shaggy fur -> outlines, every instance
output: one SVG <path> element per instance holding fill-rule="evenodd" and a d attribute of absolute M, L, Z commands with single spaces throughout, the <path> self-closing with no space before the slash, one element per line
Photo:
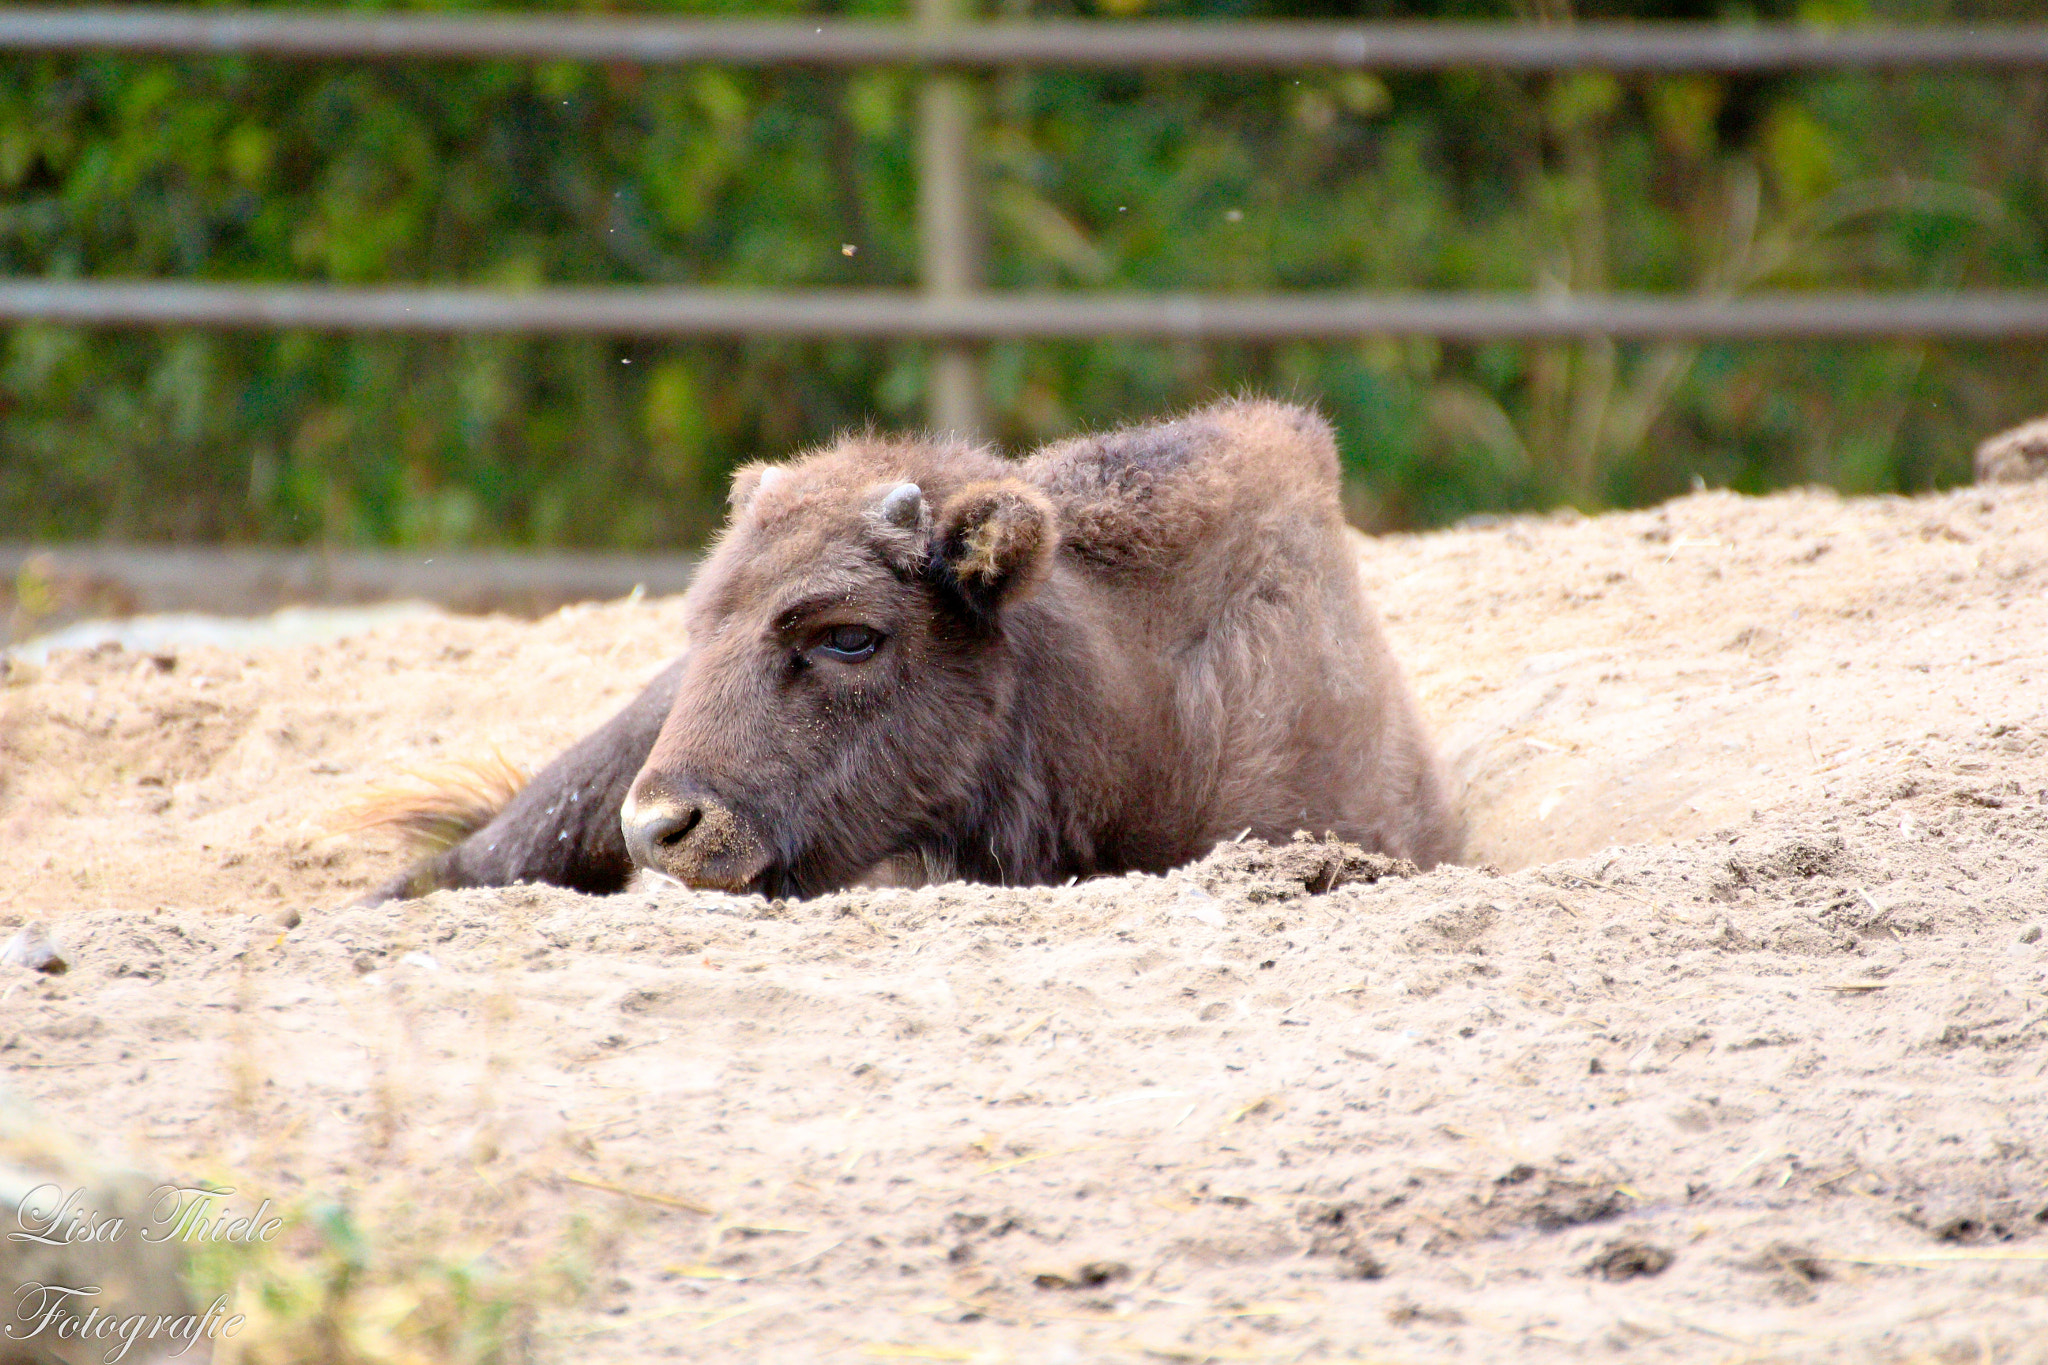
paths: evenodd
<path fill-rule="evenodd" d="M 390 831 L 412 852 L 438 852 L 455 846 L 490 822 L 528 783 L 528 775 L 494 748 L 488 754 L 409 768 L 369 785 L 328 813 L 321 823 L 323 833 L 336 834 L 381 829 Z"/>
<path fill-rule="evenodd" d="M 1247 401 L 1221 404 L 1178 421 L 1059 443 L 1017 465 L 965 444 L 858 436 L 783 466 L 751 466 L 735 477 L 733 517 L 687 594 L 689 650 L 621 715 L 545 769 L 489 826 L 388 890 L 538 879 L 600 890 L 621 887 L 636 863 L 680 882 L 776 895 L 810 895 L 850 885 L 880 865 L 1009 885 L 1177 866 L 1245 830 L 1275 842 L 1302 828 L 1429 865 L 1455 855 L 1457 829 L 1414 704 L 1361 592 L 1342 526 L 1334 439 L 1320 418 L 1294 406 Z M 880 639 L 869 657 L 850 658 L 838 645 Z"/>

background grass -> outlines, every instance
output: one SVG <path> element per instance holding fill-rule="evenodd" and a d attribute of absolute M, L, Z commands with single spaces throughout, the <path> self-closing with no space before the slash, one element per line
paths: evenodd
<path fill-rule="evenodd" d="M 2048 282 L 2048 85 L 2038 76 L 1863 74 L 1755 78 L 1118 74 L 995 75 L 982 86 L 990 284 L 998 288 L 1648 290 L 2028 288 Z M 0 273 L 24 276 L 493 284 L 911 285 L 915 279 L 912 75 L 482 63 L 370 64 L 12 55 L 0 60 Z M 926 353 L 916 344 L 477 339 L 105 332 L 27 325 L 0 334 L 0 527 L 30 537 L 370 545 L 662 547 L 697 543 L 720 514 L 726 471 L 868 421 L 909 427 L 921 419 Z M 1433 525 L 1481 510 L 1641 504 L 1705 482 L 1751 490 L 1819 480 L 1852 491 L 1925 488 L 1967 478 L 1969 449 L 1987 432 L 2048 407 L 2043 348 L 1927 345 L 1458 345 L 1375 339 L 1355 344 L 1197 346 L 1130 342 L 996 345 L 987 357 L 995 435 L 1015 447 L 1252 388 L 1318 402 L 1340 427 L 1355 520 L 1373 527 Z M 1614 0 L 1577 6 L 1582 17 L 1919 22 L 2042 18 L 2041 5 L 1940 0 Z M 1112 0 L 1093 6 L 999 0 L 1000 15 L 1563 19 L 1569 0 L 1326 4 Z M 724 4 L 725 12 L 897 16 L 901 4 Z M 517 8 L 713 13 L 721 5 L 556 3 Z M 357 1 L 352 8 L 491 8 Z"/>

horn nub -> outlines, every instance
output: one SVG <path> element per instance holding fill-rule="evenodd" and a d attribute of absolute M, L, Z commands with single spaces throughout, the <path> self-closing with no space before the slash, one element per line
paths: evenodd
<path fill-rule="evenodd" d="M 918 524 L 922 507 L 922 495 L 920 487 L 915 483 L 906 481 L 897 485 L 886 494 L 878 507 L 878 514 L 884 521 L 904 529 L 914 529 Z"/>

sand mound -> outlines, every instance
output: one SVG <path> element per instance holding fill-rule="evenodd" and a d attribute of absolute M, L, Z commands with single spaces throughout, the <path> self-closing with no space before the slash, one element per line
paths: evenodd
<path fill-rule="evenodd" d="M 249 1198 L 336 1198 L 434 1245 L 485 1246 L 508 1269 L 579 1256 L 585 1295 L 524 1327 L 539 1358 L 1122 1360 L 1604 1357 L 1628 1348 L 1670 1358 L 2041 1359 L 2048 1331 L 2048 871 L 2048 487 L 2034 483 L 1907 500 L 1702 494 L 1644 514 L 1536 519 L 1361 544 L 1361 566 L 1465 792 L 1475 864 L 1424 874 L 1321 844 L 1229 846 L 1180 873 L 1034 891 L 945 886 L 785 903 L 686 893 L 592 899 L 543 888 L 457 893 L 367 911 L 335 908 L 392 867 L 389 850 L 321 833 L 321 819 L 381 773 L 495 748 L 529 765 L 607 715 L 677 647 L 669 600 L 571 609 L 534 625 L 447 617 L 284 652 L 60 655 L 0 689 L 0 922 L 47 921 L 72 970 L 1 975 L 0 1057 L 46 1116 L 117 1137 L 163 1172 L 228 1177 Z"/>

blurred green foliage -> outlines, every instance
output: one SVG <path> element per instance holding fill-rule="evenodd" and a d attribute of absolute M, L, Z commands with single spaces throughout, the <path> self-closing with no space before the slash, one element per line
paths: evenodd
<path fill-rule="evenodd" d="M 997 74 L 982 85 L 990 284 L 1023 289 L 1710 291 L 2044 286 L 2048 271 L 2048 87 L 2041 78 L 1944 73 L 1722 78 L 1145 74 Z M 37 57 L 0 55 L 0 273 L 22 276 L 270 281 L 908 286 L 916 282 L 913 73 L 634 69 L 571 65 Z M 356 544 L 656 546 L 696 542 L 720 516 L 725 471 L 861 424 L 916 425 L 926 356 L 917 344 L 410 338 L 24 328 L 0 336 L 0 535 Z M 1253 388 L 1318 402 L 1341 429 L 1355 519 L 1372 526 L 1431 525 L 1480 510 L 1653 501 L 1701 480 L 1750 490 L 1816 480 L 1856 491 L 1923 488 L 1967 477 L 1969 448 L 1988 431 L 2048 407 L 2048 359 L 2039 347 L 1470 345 L 1384 339 L 1317 345 L 1000 344 L 987 357 L 996 436 L 1012 448 Z M 1319 6 L 1250 0 L 1100 0 L 1099 7 L 996 0 L 1000 15 L 1567 19 L 1570 1 L 1442 0 Z M 1607 0 L 1578 7 L 1581 17 L 1926 21 L 2040 17 L 1962 0 Z M 724 10 L 896 17 L 901 3 L 783 4 Z M 715 11 L 714 5 L 519 5 L 522 9 Z M 358 2 L 357 9 L 492 7 Z"/>

